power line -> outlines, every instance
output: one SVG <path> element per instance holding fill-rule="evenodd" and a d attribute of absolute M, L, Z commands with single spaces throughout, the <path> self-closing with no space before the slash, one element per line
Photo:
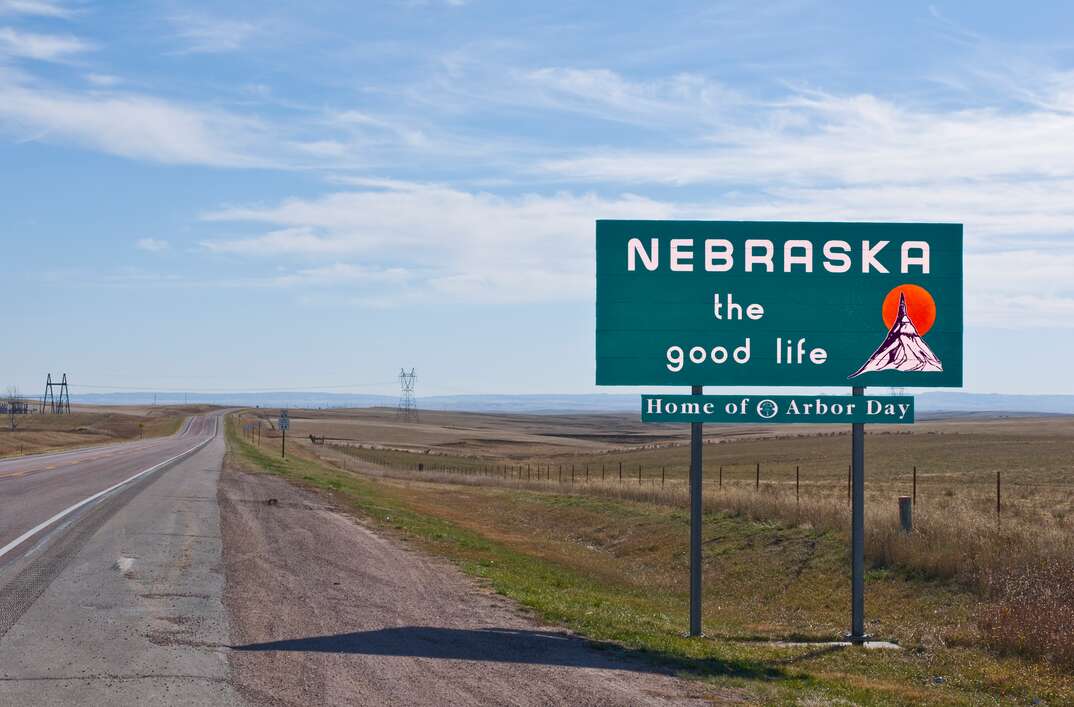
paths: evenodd
<path fill-rule="evenodd" d="M 234 393 L 264 393 L 287 392 L 302 392 L 324 390 L 333 390 L 391 385 L 397 381 L 394 380 L 338 385 L 317 385 L 298 387 L 268 387 L 242 389 L 226 388 L 203 388 L 199 389 L 187 388 L 160 388 L 152 386 L 135 386 L 96 384 L 70 384 L 71 387 L 104 390 L 125 390 L 143 392 L 180 393 L 204 393 L 211 394 Z"/>

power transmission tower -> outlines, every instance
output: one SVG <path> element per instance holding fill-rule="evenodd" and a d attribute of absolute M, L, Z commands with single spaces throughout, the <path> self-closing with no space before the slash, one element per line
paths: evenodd
<path fill-rule="evenodd" d="M 51 372 L 47 376 L 45 393 L 42 399 L 40 410 L 41 415 L 47 412 L 55 414 L 67 414 L 71 413 L 68 383 L 66 373 L 63 374 L 61 382 L 57 383 L 53 382 L 51 376 Z"/>
<path fill-rule="evenodd" d="M 404 368 L 400 370 L 399 378 L 401 390 L 401 394 L 397 411 L 397 417 L 402 420 L 408 422 L 418 422 L 418 411 L 414 392 L 416 376 L 415 369 L 412 368 L 408 373 Z"/>

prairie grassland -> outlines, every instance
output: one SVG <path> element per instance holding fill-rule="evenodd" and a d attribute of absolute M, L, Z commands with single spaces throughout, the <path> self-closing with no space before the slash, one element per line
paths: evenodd
<path fill-rule="evenodd" d="M 873 428 L 866 441 L 866 554 L 874 568 L 896 568 L 928 579 L 952 581 L 979 597 L 979 633 L 998 650 L 1036 655 L 1074 666 L 1074 523 L 1074 418 L 1068 417 L 933 421 L 914 428 Z M 568 420 L 539 419 L 532 423 L 538 437 L 551 437 L 545 452 L 515 415 L 500 438 L 486 415 L 479 426 L 448 417 L 429 437 L 424 431 L 435 424 L 407 425 L 384 420 L 351 428 L 349 440 L 309 446 L 316 455 L 345 465 L 348 459 L 368 473 L 453 484 L 509 487 L 643 502 L 678 508 L 687 507 L 688 448 L 679 442 L 649 441 L 627 446 L 616 443 L 613 417 L 601 416 L 580 434 L 590 441 L 578 446 L 574 415 Z M 704 508 L 755 521 L 776 521 L 785 526 L 848 534 L 847 470 L 849 434 L 822 430 L 793 434 L 782 432 L 706 438 Z M 904 534 L 898 526 L 897 496 L 913 494 L 914 466 L 918 472 L 913 534 Z M 996 475 L 1001 474 L 1000 514 L 996 514 Z M 338 413 L 332 424 L 337 432 L 349 431 Z M 451 438 L 461 429 L 479 441 Z M 307 428 L 306 417 L 298 417 L 293 424 L 299 431 Z M 1031 629 L 1022 622 L 1027 616 L 1036 616 Z"/>
<path fill-rule="evenodd" d="M 63 415 L 37 414 L 16 416 L 18 428 L 12 432 L 7 425 L 8 419 L 5 415 L 0 421 L 0 457 L 21 455 L 135 439 L 141 436 L 150 437 L 166 436 L 175 433 L 184 419 L 194 412 L 196 408 L 170 407 L 143 408 L 123 410 L 114 407 L 97 409 L 91 406 L 81 405 L 73 408 L 72 413 Z"/>
<path fill-rule="evenodd" d="M 472 473 L 415 471 L 387 466 L 377 450 L 288 443 L 288 460 L 279 459 L 278 439 L 263 438 L 261 448 L 240 438 L 234 421 L 228 426 L 234 453 L 250 465 L 326 491 L 335 501 L 375 524 L 458 562 L 461 567 L 553 622 L 564 624 L 596 641 L 611 641 L 642 657 L 742 690 L 763 704 L 1062 704 L 1074 702 L 1074 682 L 1064 670 L 1014 650 L 988 650 L 979 643 L 978 615 L 986 602 L 960 584 L 874 564 L 867 574 L 867 631 L 901 643 L 901 651 L 849 651 L 826 647 L 781 645 L 775 642 L 833 639 L 845 630 L 849 610 L 847 552 L 842 532 L 821 528 L 825 515 L 788 522 L 758 520 L 718 510 L 716 492 L 709 491 L 704 522 L 705 563 L 704 617 L 707 639 L 695 642 L 680 637 L 686 622 L 688 516 L 683 485 L 633 484 L 538 481 Z M 785 512 L 785 507 L 760 508 L 752 489 L 725 489 L 728 499 L 739 498 L 753 512 Z"/>

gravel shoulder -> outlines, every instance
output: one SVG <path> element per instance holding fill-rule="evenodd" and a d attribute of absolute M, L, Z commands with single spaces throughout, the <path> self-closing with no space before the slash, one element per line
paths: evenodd
<path fill-rule="evenodd" d="M 219 484 L 226 582 L 225 604 L 229 612 L 232 649 L 229 654 L 232 683 L 252 702 L 276 705 L 341 704 L 428 705 L 461 704 L 533 705 L 564 704 L 608 705 L 712 704 L 712 694 L 704 686 L 661 673 L 659 669 L 598 648 L 560 628 L 541 625 L 507 600 L 483 588 L 446 561 L 425 556 L 333 509 L 327 498 L 272 476 L 225 469 Z"/>

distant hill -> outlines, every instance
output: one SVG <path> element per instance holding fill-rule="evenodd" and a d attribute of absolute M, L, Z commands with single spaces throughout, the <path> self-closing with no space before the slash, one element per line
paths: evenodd
<path fill-rule="evenodd" d="M 640 407 L 640 396 L 636 394 L 549 394 L 537 395 L 522 394 L 518 395 L 476 395 L 430 396 L 417 399 L 419 408 L 433 410 L 515 413 L 543 413 L 560 412 L 594 413 L 637 412 Z M 208 403 L 228 406 L 314 408 L 395 406 L 399 400 L 396 396 L 334 393 L 265 391 L 261 393 L 177 394 L 157 394 L 156 404 Z M 1022 395 L 931 392 L 916 395 L 917 412 L 1000 412 L 1074 414 L 1074 395 Z M 144 405 L 154 402 L 153 392 L 125 392 L 79 395 L 71 395 L 72 402 L 111 405 Z"/>
<path fill-rule="evenodd" d="M 942 392 L 933 392 L 916 395 L 916 407 L 918 411 L 1016 412 L 1048 413 L 1055 414 L 1074 414 L 1074 395 L 1021 395 Z"/>

